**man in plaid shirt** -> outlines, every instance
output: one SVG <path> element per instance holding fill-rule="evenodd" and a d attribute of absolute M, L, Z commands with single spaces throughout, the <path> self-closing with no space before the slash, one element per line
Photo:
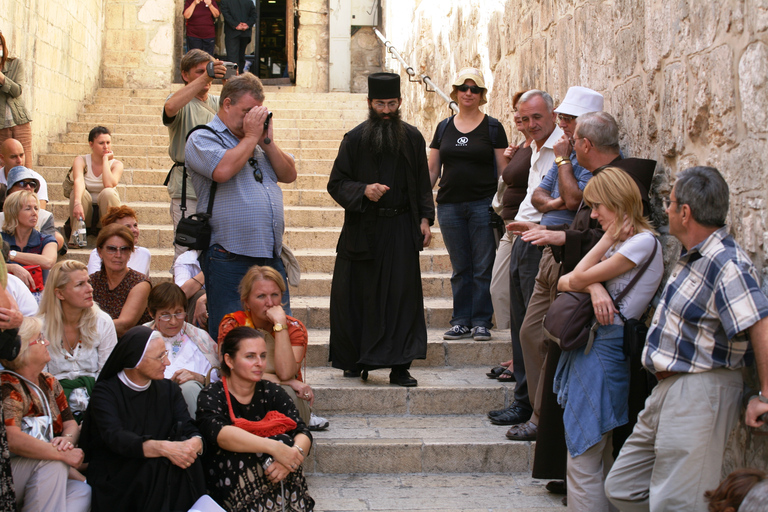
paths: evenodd
<path fill-rule="evenodd" d="M 728 185 L 716 169 L 709 167 L 693 167 L 679 173 L 673 189 L 664 204 L 669 218 L 669 232 L 680 240 L 684 249 L 669 278 L 649 329 L 643 356 L 644 366 L 658 378 L 659 382 L 648 399 L 631 436 L 624 445 L 606 481 L 606 494 L 614 505 L 623 511 L 707 511 L 703 493 L 718 486 L 724 452 L 730 432 L 737 423 L 742 393 L 742 368 L 756 359 L 762 393 L 749 403 L 746 420 L 749 426 L 761 426 L 758 416 L 768 410 L 768 302 L 760 288 L 757 272 L 750 259 L 729 234 L 725 224 L 729 199 Z"/>

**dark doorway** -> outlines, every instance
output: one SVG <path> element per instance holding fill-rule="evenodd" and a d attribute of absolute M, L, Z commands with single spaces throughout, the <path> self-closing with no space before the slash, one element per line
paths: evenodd
<path fill-rule="evenodd" d="M 260 0 L 260 20 L 258 33 L 259 43 L 259 61 L 258 76 L 269 83 L 292 83 L 295 79 L 295 9 L 293 0 Z"/>

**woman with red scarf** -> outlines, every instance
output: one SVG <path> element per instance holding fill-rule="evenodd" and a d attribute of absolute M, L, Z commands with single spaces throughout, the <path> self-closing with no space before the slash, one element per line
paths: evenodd
<path fill-rule="evenodd" d="M 265 340 L 259 332 L 249 327 L 235 327 L 225 337 L 220 347 L 223 379 L 203 389 L 198 398 L 197 421 L 207 447 L 203 458 L 209 494 L 221 506 L 229 512 L 253 510 L 282 510 L 294 512 L 308 512 L 313 510 L 314 501 L 309 495 L 301 464 L 311 449 L 312 439 L 309 430 L 300 417 L 292 400 L 279 385 L 262 379 L 266 363 L 267 351 Z"/>

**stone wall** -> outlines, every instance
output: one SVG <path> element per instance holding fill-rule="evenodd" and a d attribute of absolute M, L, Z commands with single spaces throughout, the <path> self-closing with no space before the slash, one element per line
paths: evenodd
<path fill-rule="evenodd" d="M 103 87 L 164 88 L 174 79 L 174 52 L 177 27 L 176 2 L 164 0 L 110 0 L 106 2 L 106 24 L 104 47 Z"/>
<path fill-rule="evenodd" d="M 768 232 L 766 222 L 768 167 L 763 164 L 768 150 L 768 2 L 764 0 L 701 1 L 697 0 L 508 0 L 497 2 L 478 0 L 385 0 L 384 33 L 419 73 L 425 72 L 447 92 L 457 70 L 470 64 L 484 70 L 490 93 L 486 112 L 500 119 L 512 133 L 511 96 L 516 90 L 537 88 L 549 91 L 558 103 L 572 84 L 593 88 L 605 95 L 605 109 L 616 117 L 622 129 L 621 143 L 626 155 L 657 159 L 657 193 L 665 193 L 676 172 L 695 164 L 717 166 L 731 185 L 730 224 L 733 233 L 763 274 L 763 289 L 768 291 Z M 423 87 L 403 83 L 404 118 L 418 126 L 429 141 L 437 123 L 449 112 L 436 94 L 424 94 Z M 729 467 L 745 463 L 766 467 L 768 462 L 766 438 L 753 437 L 741 428 L 729 458 Z M 514 132 L 510 140 L 521 138 Z"/>
<path fill-rule="evenodd" d="M 103 0 L 8 1 L 0 11 L 0 26 L 10 51 L 10 55 L 21 59 L 25 65 L 26 85 L 22 93 L 27 108 L 32 115 L 33 145 L 33 155 L 26 162 L 31 166 L 36 164 L 35 157 L 46 149 L 49 136 L 65 131 L 66 122 L 74 118 L 84 100 L 91 97 L 99 83 L 102 57 L 102 31 L 104 24 Z"/>
<path fill-rule="evenodd" d="M 298 6 L 299 20 L 298 25 L 297 48 L 296 85 L 297 90 L 311 92 L 328 92 L 329 46 L 329 9 L 327 0 L 298 0 Z"/>
<path fill-rule="evenodd" d="M 358 29 L 352 36 L 350 41 L 351 57 L 351 63 L 350 92 L 355 93 L 367 93 L 367 78 L 370 74 L 382 71 L 383 59 L 383 54 L 379 51 L 380 43 L 374 32 L 372 27 L 354 27 Z"/>

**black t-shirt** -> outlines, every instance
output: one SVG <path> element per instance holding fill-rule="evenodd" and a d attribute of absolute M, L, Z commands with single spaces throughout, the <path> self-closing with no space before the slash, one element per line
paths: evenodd
<path fill-rule="evenodd" d="M 495 141 L 490 141 L 489 128 L 489 116 L 486 115 L 479 125 L 469 133 L 459 132 L 454 124 L 454 119 L 450 118 L 438 147 L 438 129 L 435 134 L 429 148 L 439 149 L 442 171 L 436 203 L 454 203 L 474 201 L 492 197 L 497 189 L 497 172 L 494 165 L 495 157 L 493 148 L 506 148 L 508 143 L 504 127 L 499 123 Z"/>

